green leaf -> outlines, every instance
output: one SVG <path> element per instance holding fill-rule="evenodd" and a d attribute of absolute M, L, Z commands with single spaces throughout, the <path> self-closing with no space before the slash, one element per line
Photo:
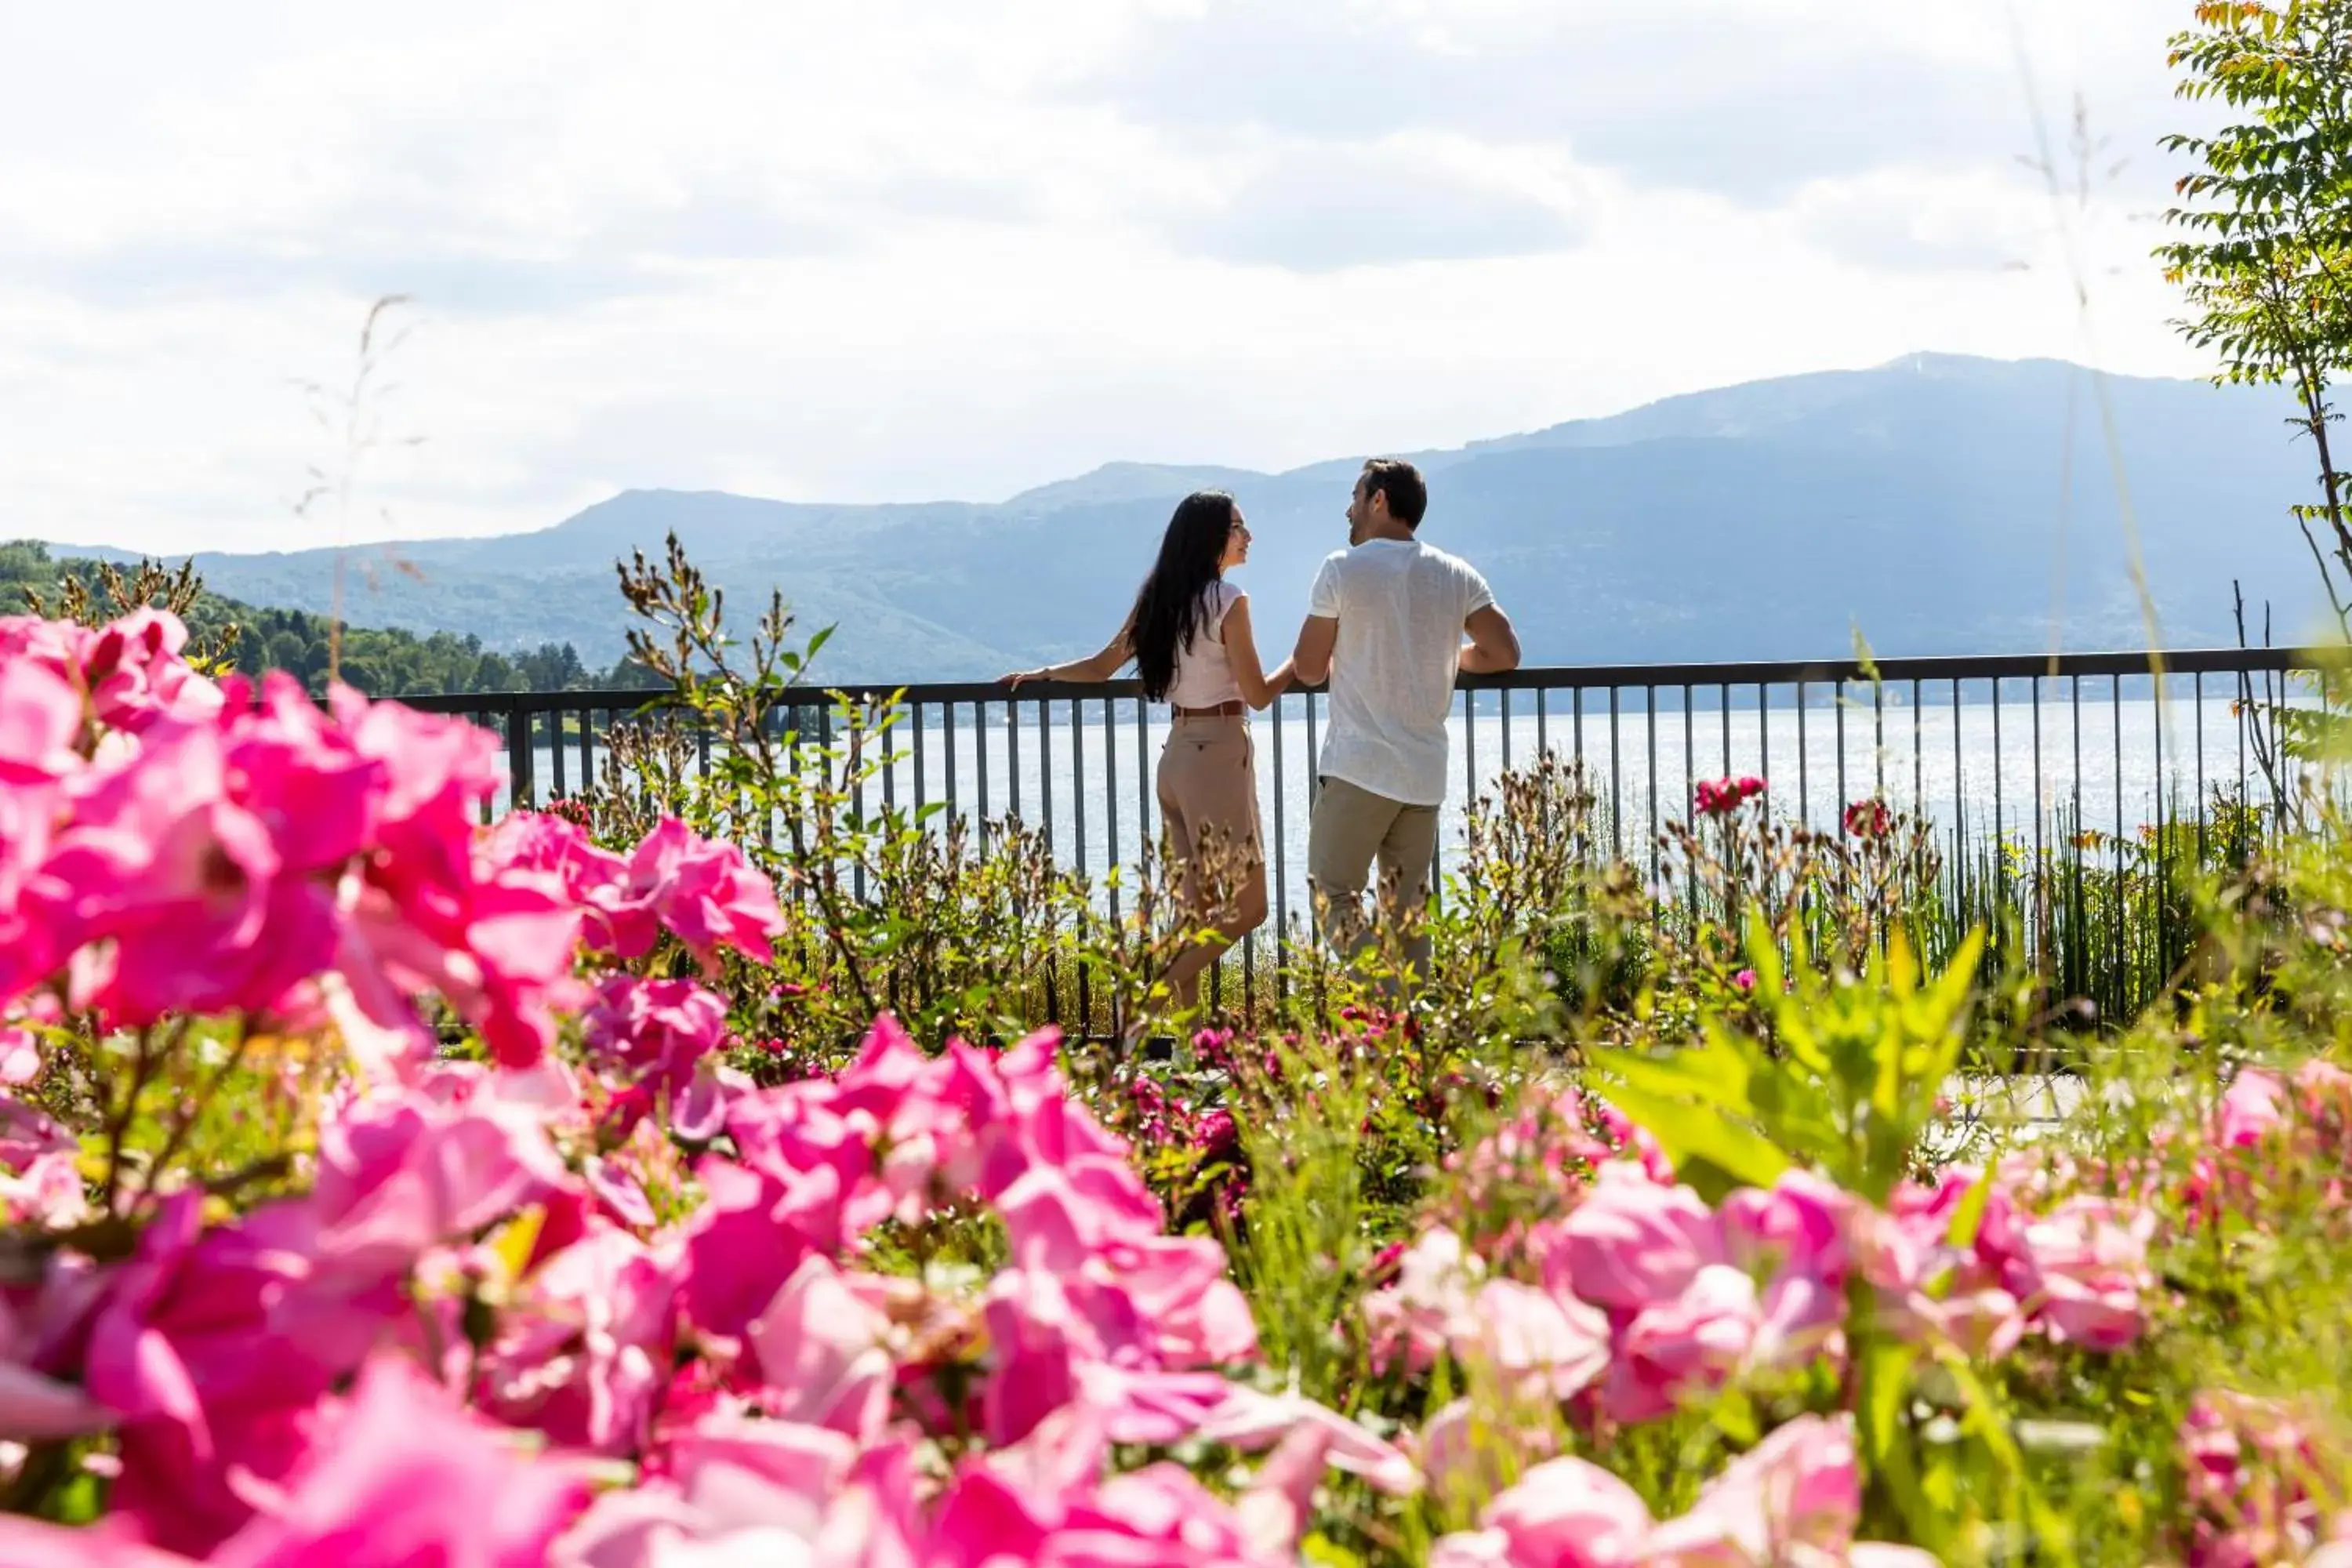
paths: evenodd
<path fill-rule="evenodd" d="M 1736 1186 L 1771 1186 L 1792 1163 L 1787 1155 L 1761 1134 L 1730 1120 L 1718 1110 L 1681 1100 L 1629 1083 L 1605 1086 L 1601 1092 L 1618 1110 L 1652 1133 L 1676 1164 L 1678 1173 L 1704 1196 L 1714 1202 Z"/>
<path fill-rule="evenodd" d="M 1712 1413 L 1714 1424 L 1731 1445 L 1742 1450 L 1754 1447 L 1763 1435 L 1753 1402 L 1737 1387 L 1727 1390 L 1717 1402 Z"/>
<path fill-rule="evenodd" d="M 1993 1171 L 1990 1167 L 1969 1187 L 1956 1208 L 1947 1233 L 1947 1244 L 1956 1248 L 1966 1249 L 1973 1247 L 1988 1206 L 1992 1189 Z"/>
<path fill-rule="evenodd" d="M 1631 1049 L 1609 1049 L 1595 1054 L 1598 1064 L 1628 1082 L 1661 1094 L 1690 1096 L 1706 1104 L 1745 1114 L 1751 1110 L 1749 1089 L 1755 1072 L 1740 1044 L 1710 1020 L 1701 1044 L 1655 1053 Z"/>
<path fill-rule="evenodd" d="M 1964 1424 L 1978 1438 L 1996 1465 L 2011 1477 L 2040 1550 L 2054 1554 L 2056 1562 L 2072 1562 L 2072 1531 L 2034 1486 L 2014 1436 L 1990 1394 L 1964 1355 L 1948 1347 L 1937 1352 L 1937 1363 L 1952 1378 L 1969 1406 Z"/>
<path fill-rule="evenodd" d="M 1858 1430 L 1866 1478 L 1883 1486 L 1916 1540 L 1933 1540 L 1937 1532 L 1936 1511 L 1923 1492 L 1914 1454 L 1901 1422 L 1916 1360 L 1915 1352 L 1901 1342 L 1874 1335 L 1860 1361 L 1860 1383 L 1857 1400 Z"/>
<path fill-rule="evenodd" d="M 1862 679 L 1876 686 L 1880 681 L 1880 673 L 1870 646 L 1856 623 L 1852 629 L 1853 644 Z"/>

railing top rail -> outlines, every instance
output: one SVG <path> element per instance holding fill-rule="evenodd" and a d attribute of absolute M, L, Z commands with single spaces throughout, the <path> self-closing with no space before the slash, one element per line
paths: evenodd
<path fill-rule="evenodd" d="M 1459 687 L 1477 690 L 1781 686 L 1863 682 L 1868 679 L 1860 659 L 1821 659 L 1527 667 L 1501 675 L 1465 675 Z M 1922 656 L 1875 659 L 1876 676 L 1885 682 L 1938 682 L 2047 678 L 2147 676 L 2159 658 L 2145 650 L 2043 654 Z M 1032 683 L 1015 693 L 995 681 L 893 685 L 875 682 L 814 683 L 779 694 L 778 706 L 827 706 L 839 695 L 866 701 L 898 694 L 906 703 L 936 704 L 1136 698 L 1140 684 L 1128 678 L 1103 683 Z M 635 710 L 663 700 L 662 690 L 606 689 L 556 691 L 417 695 L 397 700 L 418 710 L 436 712 L 528 714 Z M 2345 657 L 2332 649 L 2298 647 L 2176 649 L 2161 654 L 2161 667 L 2168 674 L 2292 672 L 2324 668 Z M 1322 684 L 1295 689 L 1322 691 Z"/>

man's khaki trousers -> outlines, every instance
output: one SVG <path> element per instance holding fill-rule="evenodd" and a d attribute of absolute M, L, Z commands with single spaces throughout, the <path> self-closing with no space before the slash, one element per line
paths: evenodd
<path fill-rule="evenodd" d="M 1319 925 L 1326 941 L 1343 957 L 1351 957 L 1374 941 L 1362 905 L 1370 870 L 1377 859 L 1384 892 L 1393 885 L 1393 903 L 1385 901 L 1385 916 L 1391 921 L 1422 910 L 1427 899 L 1439 822 L 1437 807 L 1400 803 L 1341 780 L 1323 777 L 1310 820 L 1308 875 Z M 1417 977 L 1427 978 L 1431 944 L 1418 929 L 1402 949 Z"/>

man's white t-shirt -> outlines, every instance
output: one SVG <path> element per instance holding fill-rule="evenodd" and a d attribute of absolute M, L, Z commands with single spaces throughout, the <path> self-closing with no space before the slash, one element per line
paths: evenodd
<path fill-rule="evenodd" d="M 1307 613 L 1339 622 L 1329 682 L 1330 723 L 1318 760 L 1318 773 L 1406 805 L 1438 805 L 1444 798 L 1448 744 L 1445 722 L 1451 705 L 1466 618 L 1495 601 L 1487 584 L 1466 562 L 1418 541 L 1375 539 L 1328 557 L 1314 582 Z"/>

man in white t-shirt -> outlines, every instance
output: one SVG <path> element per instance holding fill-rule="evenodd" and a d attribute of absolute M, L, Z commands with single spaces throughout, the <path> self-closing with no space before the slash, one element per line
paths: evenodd
<path fill-rule="evenodd" d="M 1467 563 L 1417 539 L 1428 500 L 1425 480 L 1409 461 L 1381 458 L 1366 462 L 1347 510 L 1350 548 L 1328 557 L 1318 574 L 1292 664 L 1302 684 L 1329 679 L 1329 723 L 1317 764 L 1320 786 L 1311 816 L 1308 875 L 1324 935 L 1344 955 L 1370 943 L 1361 900 L 1374 858 L 1397 889 L 1393 917 L 1420 910 L 1426 900 L 1446 778 L 1447 722 L 1457 671 L 1502 673 L 1517 667 L 1520 655 L 1516 633 L 1481 575 Z M 1416 935 L 1405 952 L 1418 976 L 1427 975 L 1428 942 Z"/>

